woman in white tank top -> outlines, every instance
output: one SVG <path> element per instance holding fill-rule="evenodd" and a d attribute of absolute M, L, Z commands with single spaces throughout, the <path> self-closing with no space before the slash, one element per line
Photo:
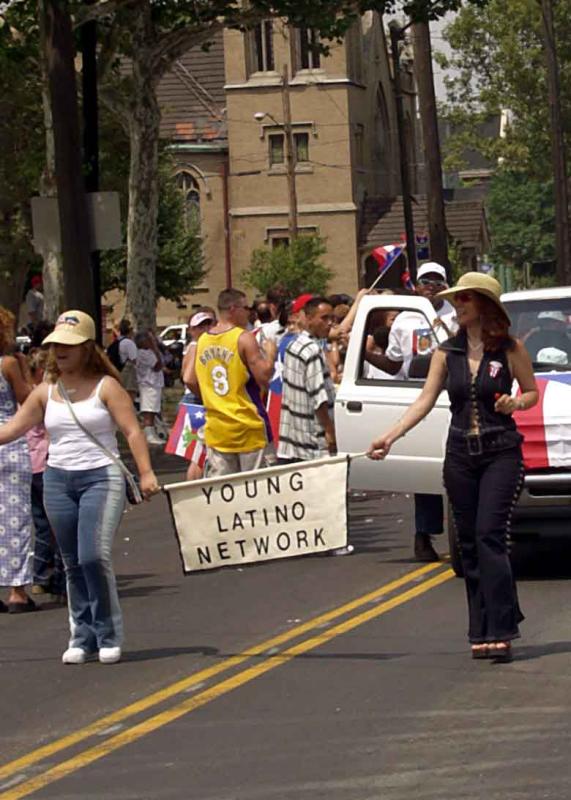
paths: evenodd
<path fill-rule="evenodd" d="M 60 393 L 57 385 L 60 381 L 71 402 L 78 421 L 114 456 L 118 456 L 116 433 L 118 427 L 127 440 L 139 472 L 142 495 L 147 499 L 159 489 L 150 461 L 146 440 L 138 424 L 130 397 L 120 384 L 119 375 L 95 340 L 95 326 L 91 317 L 80 311 L 67 311 L 59 317 L 54 331 L 42 343 L 51 345 L 45 374 L 47 379 L 35 389 L 12 419 L 0 428 L 0 445 L 13 441 L 37 424 L 44 422 L 50 440 L 47 467 L 44 477 L 44 501 L 48 517 L 62 554 L 66 573 L 71 633 L 69 645 L 61 658 L 65 664 L 79 664 L 97 652 L 101 663 L 115 663 L 120 659 L 123 635 L 122 617 L 111 560 L 112 542 L 121 520 L 125 502 L 125 480 L 122 472 L 110 457 L 80 428 Z"/>

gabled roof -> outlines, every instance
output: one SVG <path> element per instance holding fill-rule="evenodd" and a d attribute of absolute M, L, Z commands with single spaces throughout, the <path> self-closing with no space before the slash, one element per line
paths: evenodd
<path fill-rule="evenodd" d="M 380 198 L 367 198 L 363 206 L 360 238 L 362 247 L 366 249 L 402 241 L 405 237 L 405 228 L 402 196 L 390 199 Z M 452 200 L 445 202 L 446 224 L 451 238 L 465 248 L 473 248 L 479 251 L 488 246 L 488 233 L 484 202 L 482 198 L 465 200 Z M 427 198 L 417 194 L 412 201 L 415 232 L 418 235 L 428 232 L 427 208 Z"/>
<path fill-rule="evenodd" d="M 206 51 L 199 46 L 193 48 L 178 60 L 160 82 L 158 90 L 158 98 L 162 113 L 161 126 L 161 138 L 182 142 L 227 142 L 227 129 L 225 115 L 226 102 L 224 89 L 225 77 L 223 35 L 221 32 L 214 37 L 212 46 Z"/>

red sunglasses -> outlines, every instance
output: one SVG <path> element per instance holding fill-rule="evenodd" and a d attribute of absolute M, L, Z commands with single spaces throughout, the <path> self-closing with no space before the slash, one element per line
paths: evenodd
<path fill-rule="evenodd" d="M 454 299 L 462 303 L 467 303 L 472 302 L 474 298 L 473 293 L 466 291 L 462 292 L 457 292 Z"/>

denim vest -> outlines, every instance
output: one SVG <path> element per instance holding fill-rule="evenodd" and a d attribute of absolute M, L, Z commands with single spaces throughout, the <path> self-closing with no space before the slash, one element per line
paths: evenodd
<path fill-rule="evenodd" d="M 495 402 L 500 395 L 511 394 L 513 381 L 510 371 L 506 347 L 493 351 L 484 351 L 477 374 L 474 378 L 470 371 L 467 353 L 467 336 L 465 331 L 461 331 L 456 335 L 440 346 L 446 354 L 447 371 L 448 375 L 446 387 L 449 395 L 451 416 L 450 439 L 473 438 L 470 431 L 474 419 L 479 430 L 479 436 L 475 437 L 480 440 L 474 447 L 474 452 L 503 449 L 519 445 L 522 439 L 511 416 L 499 413 L 494 410 Z"/>

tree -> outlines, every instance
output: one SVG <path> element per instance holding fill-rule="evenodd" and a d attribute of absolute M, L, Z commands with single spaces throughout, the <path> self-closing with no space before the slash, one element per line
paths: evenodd
<path fill-rule="evenodd" d="M 493 181 L 489 204 L 490 222 L 494 257 L 500 264 L 518 266 L 534 261 L 548 261 L 554 258 L 555 224 L 553 197 L 549 198 L 548 191 L 553 192 L 554 178 L 565 188 L 565 177 L 559 168 L 554 172 L 551 156 L 551 139 L 554 128 L 550 123 L 548 76 L 541 2 L 537 0 L 491 0 L 485 8 L 464 8 L 444 33 L 453 49 L 452 58 L 440 60 L 456 70 L 456 75 L 448 81 L 449 101 L 444 113 L 456 131 L 449 142 L 446 163 L 449 168 L 461 166 L 462 150 L 474 149 L 501 166 L 501 171 Z M 568 78 L 571 68 L 571 0 L 561 0 L 553 6 L 556 16 L 557 48 L 562 76 L 560 98 L 563 132 L 571 127 L 571 87 Z M 510 121 L 500 137 L 485 138 L 482 123 L 501 112 Z M 569 257 L 565 255 L 557 257 L 561 283 L 565 281 L 564 272 L 569 269 Z M 567 250 L 561 238 L 559 249 L 562 254 Z M 566 154 L 568 159 L 570 143 L 566 141 Z M 567 203 L 559 201 L 560 209 Z"/>
<path fill-rule="evenodd" d="M 462 151 L 475 148 L 491 161 L 500 161 L 507 170 L 523 170 L 531 177 L 543 182 L 551 177 L 549 115 L 545 57 L 540 4 L 535 0 L 492 0 L 483 7 L 465 6 L 446 30 L 444 35 L 453 50 L 450 57 L 438 56 L 441 65 L 452 70 L 453 77 L 447 80 L 448 100 L 441 111 L 456 133 L 448 143 L 445 162 L 449 169 L 458 167 L 462 162 Z M 571 83 L 568 79 L 571 68 L 571 0 L 561 0 L 556 5 L 557 44 L 562 74 L 561 98 L 564 128 L 569 131 L 571 124 Z M 509 124 L 503 137 L 493 139 L 482 136 L 480 123 L 504 111 L 509 110 Z"/>
<path fill-rule="evenodd" d="M 43 145 L 41 99 L 41 84 L 38 76 L 30 67 L 36 55 L 37 27 L 34 33 L 34 15 L 21 4 L 12 10 L 16 25 L 3 24 L 0 16 L 0 305 L 6 306 L 17 315 L 22 298 L 27 274 L 31 267 L 38 266 L 38 260 L 31 246 L 31 221 L 28 198 L 36 190 L 43 166 Z M 20 36 L 18 26 L 24 19 L 30 33 L 29 37 Z"/>
<path fill-rule="evenodd" d="M 553 198 L 553 187 L 551 181 L 541 182 L 529 178 L 527 173 L 501 170 L 492 178 L 487 205 L 492 241 L 492 250 L 490 254 L 492 263 L 505 266 L 512 266 L 521 271 L 525 265 L 538 261 L 552 261 L 555 257 L 554 224 L 555 214 Z"/>
<path fill-rule="evenodd" d="M 261 294 L 265 294 L 271 288 L 281 284 L 291 297 L 306 292 L 321 294 L 326 292 L 328 283 L 334 273 L 326 267 L 321 260 L 326 251 L 325 240 L 317 235 L 302 235 L 294 240 L 289 246 L 279 244 L 273 248 L 266 246 L 253 251 L 250 267 L 241 274 L 241 278 L 247 286 L 257 289 Z"/>
<path fill-rule="evenodd" d="M 160 158 L 159 175 L 158 248 L 155 302 L 159 297 L 178 302 L 202 280 L 206 271 L 203 253 L 203 246 L 198 220 L 187 220 L 183 196 L 173 180 L 174 165 L 168 152 L 163 151 Z M 127 204 L 128 162 L 128 143 L 115 135 L 112 139 L 103 139 L 104 163 L 113 158 L 115 165 L 114 189 L 120 192 L 123 206 Z M 127 250 L 126 246 L 120 249 L 102 254 L 102 288 L 104 292 L 114 289 L 126 290 Z M 109 148 L 113 141 L 113 150 Z M 104 131 L 109 132 L 104 125 Z"/>

